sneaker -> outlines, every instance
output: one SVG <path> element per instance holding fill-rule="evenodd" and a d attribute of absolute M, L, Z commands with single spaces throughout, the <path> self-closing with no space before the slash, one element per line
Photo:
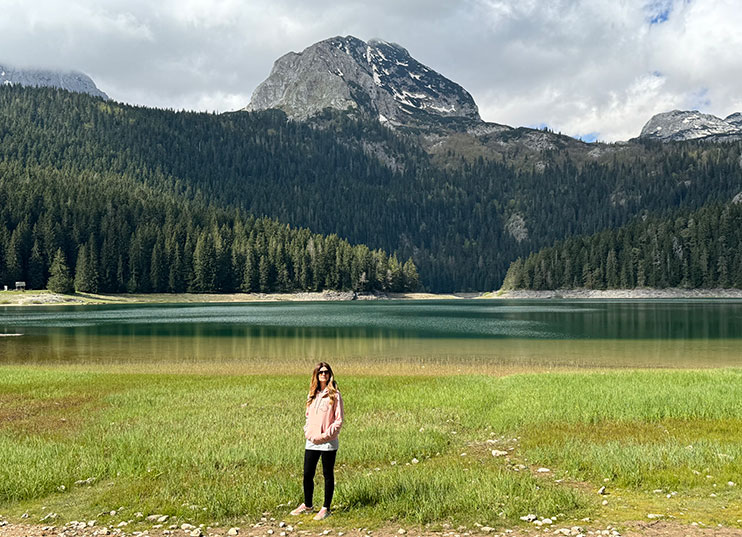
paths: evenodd
<path fill-rule="evenodd" d="M 322 507 L 318 513 L 313 517 L 313 519 L 318 521 L 326 518 L 330 516 L 330 512 L 329 511 L 326 507 Z"/>
<path fill-rule="evenodd" d="M 289 513 L 291 514 L 289 515 L 297 516 L 303 514 L 312 512 L 313 508 L 314 507 L 308 507 L 303 503 Z"/>

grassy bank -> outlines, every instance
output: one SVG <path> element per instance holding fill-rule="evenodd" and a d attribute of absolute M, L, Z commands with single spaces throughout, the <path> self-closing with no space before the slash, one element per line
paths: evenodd
<path fill-rule="evenodd" d="M 497 526 L 521 524 L 520 517 L 530 513 L 567 522 L 585 517 L 618 523 L 658 514 L 684 521 L 739 526 L 742 512 L 742 371 L 738 370 L 542 374 L 538 375 L 429 377 L 345 376 L 340 379 L 347 413 L 338 462 L 335 526 L 375 526 L 391 520 L 434 527 L 445 522 Z M 132 518 L 135 512 L 168 514 L 182 521 L 226 524 L 258 519 L 265 510 L 282 517 L 301 499 L 302 405 L 307 386 L 306 376 L 280 376 L 261 371 L 249 376 L 153 375 L 3 367 L 0 371 L 0 511 L 13 519 L 28 511 L 31 522 L 52 511 L 68 520 L 96 518 L 108 524 Z M 98 514 L 125 507 L 114 516 Z M 605 484 L 608 495 L 596 494 Z M 493 456 L 493 448 L 508 455 Z"/>

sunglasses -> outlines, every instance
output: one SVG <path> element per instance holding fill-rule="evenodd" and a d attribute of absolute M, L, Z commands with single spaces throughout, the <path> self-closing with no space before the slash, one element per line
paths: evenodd
<path fill-rule="evenodd" d="M 329 370 L 325 369 L 324 370 L 320 370 L 318 371 L 318 375 L 322 375 L 325 374 L 325 375 L 329 374 Z"/>

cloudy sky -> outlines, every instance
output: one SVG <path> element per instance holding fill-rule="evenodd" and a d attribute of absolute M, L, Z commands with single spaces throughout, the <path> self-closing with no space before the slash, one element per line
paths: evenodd
<path fill-rule="evenodd" d="M 288 51 L 300 51 L 315 42 L 336 35 L 353 35 L 364 40 L 376 37 L 401 44 L 418 60 L 465 87 L 473 96 L 485 120 L 517 126 L 546 126 L 576 137 L 614 141 L 635 137 L 652 114 L 673 109 L 696 109 L 722 117 L 742 109 L 742 7 L 739 0 L 362 0 L 33 0 L 0 0 L 0 64 L 75 69 L 88 73 L 113 100 L 165 108 L 226 111 L 245 107 L 254 88 L 269 74 L 273 61 Z"/>

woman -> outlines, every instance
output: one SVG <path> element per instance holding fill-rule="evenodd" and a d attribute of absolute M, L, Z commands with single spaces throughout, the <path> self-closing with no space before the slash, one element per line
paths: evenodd
<path fill-rule="evenodd" d="M 324 502 L 319 512 L 314 516 L 314 520 L 322 520 L 330 515 L 330 507 L 334 490 L 334 468 L 338 446 L 338 437 L 343 421 L 344 412 L 342 399 L 331 368 L 326 362 L 319 362 L 313 370 L 306 407 L 306 423 L 304 427 L 306 441 L 305 446 L 303 480 L 304 502 L 291 512 L 291 516 L 311 512 L 313 508 L 314 476 L 319 459 L 322 458 L 322 467 L 325 485 Z"/>

